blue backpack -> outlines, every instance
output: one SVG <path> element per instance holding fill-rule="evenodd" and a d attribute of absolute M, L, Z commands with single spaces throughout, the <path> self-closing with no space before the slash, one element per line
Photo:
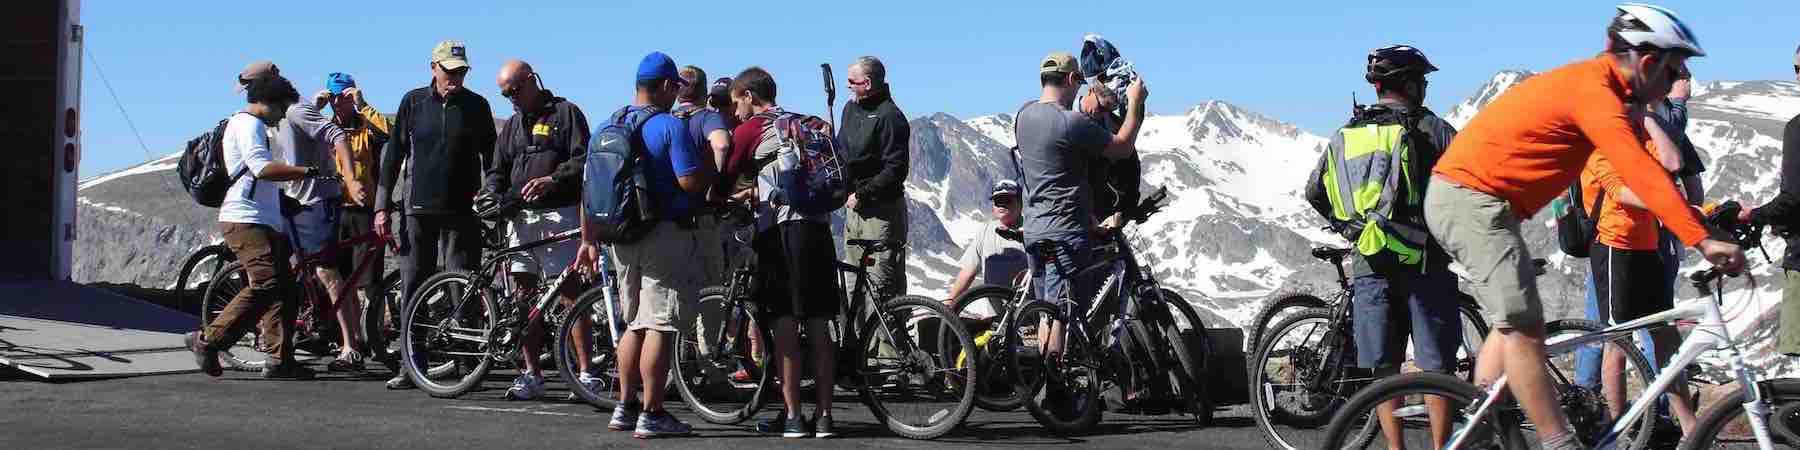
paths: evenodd
<path fill-rule="evenodd" d="M 764 114 L 768 121 L 765 129 L 772 128 L 782 147 L 775 156 L 777 180 L 770 198 L 772 202 L 788 206 L 801 213 L 808 214 L 830 213 L 843 207 L 850 193 L 849 183 L 844 179 L 846 172 L 842 164 L 842 147 L 829 130 L 829 123 L 815 116 L 783 112 Z"/>
<path fill-rule="evenodd" d="M 663 111 L 655 107 L 646 107 L 634 110 L 629 106 L 617 111 L 591 138 L 585 160 L 582 199 L 590 229 L 589 238 L 606 243 L 631 243 L 643 238 L 654 226 L 657 219 L 653 196 L 650 192 L 644 159 L 647 153 L 640 131 L 646 122 Z"/>

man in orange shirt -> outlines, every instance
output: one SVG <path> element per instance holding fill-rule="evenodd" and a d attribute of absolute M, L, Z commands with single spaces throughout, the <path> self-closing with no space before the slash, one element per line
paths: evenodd
<path fill-rule="evenodd" d="M 1557 394 L 1545 366 L 1543 314 L 1528 250 L 1519 228 L 1521 218 L 1529 218 L 1570 185 L 1592 154 L 1604 155 L 1648 210 L 1685 244 L 1695 247 L 1711 262 L 1732 273 L 1742 268 L 1743 254 L 1736 245 L 1709 238 L 1697 212 L 1689 207 L 1644 146 L 1641 109 L 1628 106 L 1664 96 L 1689 57 L 1705 54 L 1688 28 L 1671 11 L 1652 5 L 1624 4 L 1608 27 L 1606 52 L 1591 59 L 1571 64 L 1525 81 L 1490 104 L 1465 127 L 1436 167 L 1426 196 L 1425 215 L 1431 232 L 1473 276 L 1474 289 L 1494 327 L 1477 358 L 1476 381 L 1488 385 L 1504 373 L 1508 375 L 1510 390 L 1536 428 L 1546 450 L 1576 449 L 1582 446 L 1558 408 Z"/>

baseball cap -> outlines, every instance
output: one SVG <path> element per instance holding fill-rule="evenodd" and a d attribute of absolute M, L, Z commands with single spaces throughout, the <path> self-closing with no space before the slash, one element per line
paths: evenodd
<path fill-rule="evenodd" d="M 1000 180 L 994 184 L 989 198 L 992 199 L 1007 195 L 1016 197 L 1020 195 L 1021 189 L 1019 184 L 1012 180 Z"/>
<path fill-rule="evenodd" d="M 269 77 L 280 77 L 279 68 L 269 60 L 258 60 L 247 65 L 240 73 L 237 78 L 235 85 L 235 90 L 241 92 L 246 89 L 249 81 Z"/>
<path fill-rule="evenodd" d="M 641 61 L 636 72 L 636 81 L 670 80 L 685 84 L 679 75 L 674 61 L 667 55 L 659 51 L 653 51 L 645 56 Z"/>
<path fill-rule="evenodd" d="M 464 43 L 460 41 L 450 40 L 445 40 L 437 44 L 432 51 L 432 58 L 431 62 L 439 64 L 446 70 L 453 70 L 468 67 L 469 65 L 466 54 L 466 49 Z"/>
<path fill-rule="evenodd" d="M 1043 59 L 1040 65 L 1040 74 L 1045 73 L 1076 73 L 1078 70 L 1075 58 L 1067 52 L 1059 51 L 1053 51 Z"/>
<path fill-rule="evenodd" d="M 327 75 L 326 80 L 326 90 L 333 95 L 341 95 L 346 89 L 357 86 L 354 80 L 348 73 L 335 72 Z"/>
<path fill-rule="evenodd" d="M 721 77 L 714 81 L 709 88 L 709 96 L 729 96 L 729 87 L 733 79 L 729 77 Z"/>

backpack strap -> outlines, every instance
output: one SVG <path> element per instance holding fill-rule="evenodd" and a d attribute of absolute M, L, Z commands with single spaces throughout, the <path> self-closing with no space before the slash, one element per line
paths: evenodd
<path fill-rule="evenodd" d="M 1597 231 L 1600 218 L 1599 212 L 1606 202 L 1606 192 L 1603 188 L 1596 193 L 1596 199 L 1592 208 L 1588 208 L 1582 200 L 1582 185 L 1578 176 L 1571 184 L 1570 192 L 1574 201 L 1574 207 L 1581 208 L 1582 212 L 1588 223 L 1584 224 L 1587 229 L 1586 235 L 1591 242 L 1598 239 Z"/>

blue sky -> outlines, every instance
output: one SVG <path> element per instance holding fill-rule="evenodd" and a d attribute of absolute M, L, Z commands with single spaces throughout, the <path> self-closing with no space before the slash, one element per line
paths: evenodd
<path fill-rule="evenodd" d="M 466 40 L 474 69 L 467 84 L 506 116 L 511 109 L 493 84 L 496 71 L 507 57 L 531 61 L 552 90 L 579 103 L 593 120 L 630 101 L 634 64 L 649 50 L 663 50 L 682 64 L 698 64 L 716 79 L 755 64 L 771 70 L 781 87 L 779 101 L 791 110 L 822 114 L 824 108 L 817 64 L 829 61 L 837 70 L 842 102 L 844 66 L 858 56 L 871 53 L 886 60 L 898 104 L 913 117 L 943 111 L 962 118 L 1012 111 L 1020 102 L 1038 96 L 1035 65 L 1050 50 L 1078 51 L 1083 33 L 1100 32 L 1118 45 L 1149 83 L 1151 112 L 1176 115 L 1205 100 L 1227 101 L 1322 134 L 1342 122 L 1352 92 L 1367 102 L 1374 96 L 1360 75 L 1367 50 L 1394 42 L 1420 46 L 1443 71 L 1434 74 L 1427 104 L 1443 114 L 1501 69 L 1546 69 L 1597 53 L 1614 3 L 1602 1 L 1384 2 L 1295 1 L 985 2 L 922 0 L 907 2 L 772 2 L 766 13 L 743 9 L 744 2 L 537 1 L 533 2 L 413 1 L 293 2 L 92 0 L 82 4 L 88 59 L 83 70 L 83 178 L 142 162 L 147 157 L 97 75 L 103 70 L 153 155 L 165 155 L 243 104 L 231 88 L 236 72 L 253 59 L 272 59 L 306 96 L 322 88 L 325 73 L 353 72 L 375 106 L 390 112 L 403 92 L 427 84 L 430 48 L 441 38 Z M 1683 1 L 1661 2 L 1683 15 L 1712 55 L 1690 63 L 1699 79 L 1792 79 L 1791 56 L 1800 40 L 1800 15 L 1791 1 Z"/>

